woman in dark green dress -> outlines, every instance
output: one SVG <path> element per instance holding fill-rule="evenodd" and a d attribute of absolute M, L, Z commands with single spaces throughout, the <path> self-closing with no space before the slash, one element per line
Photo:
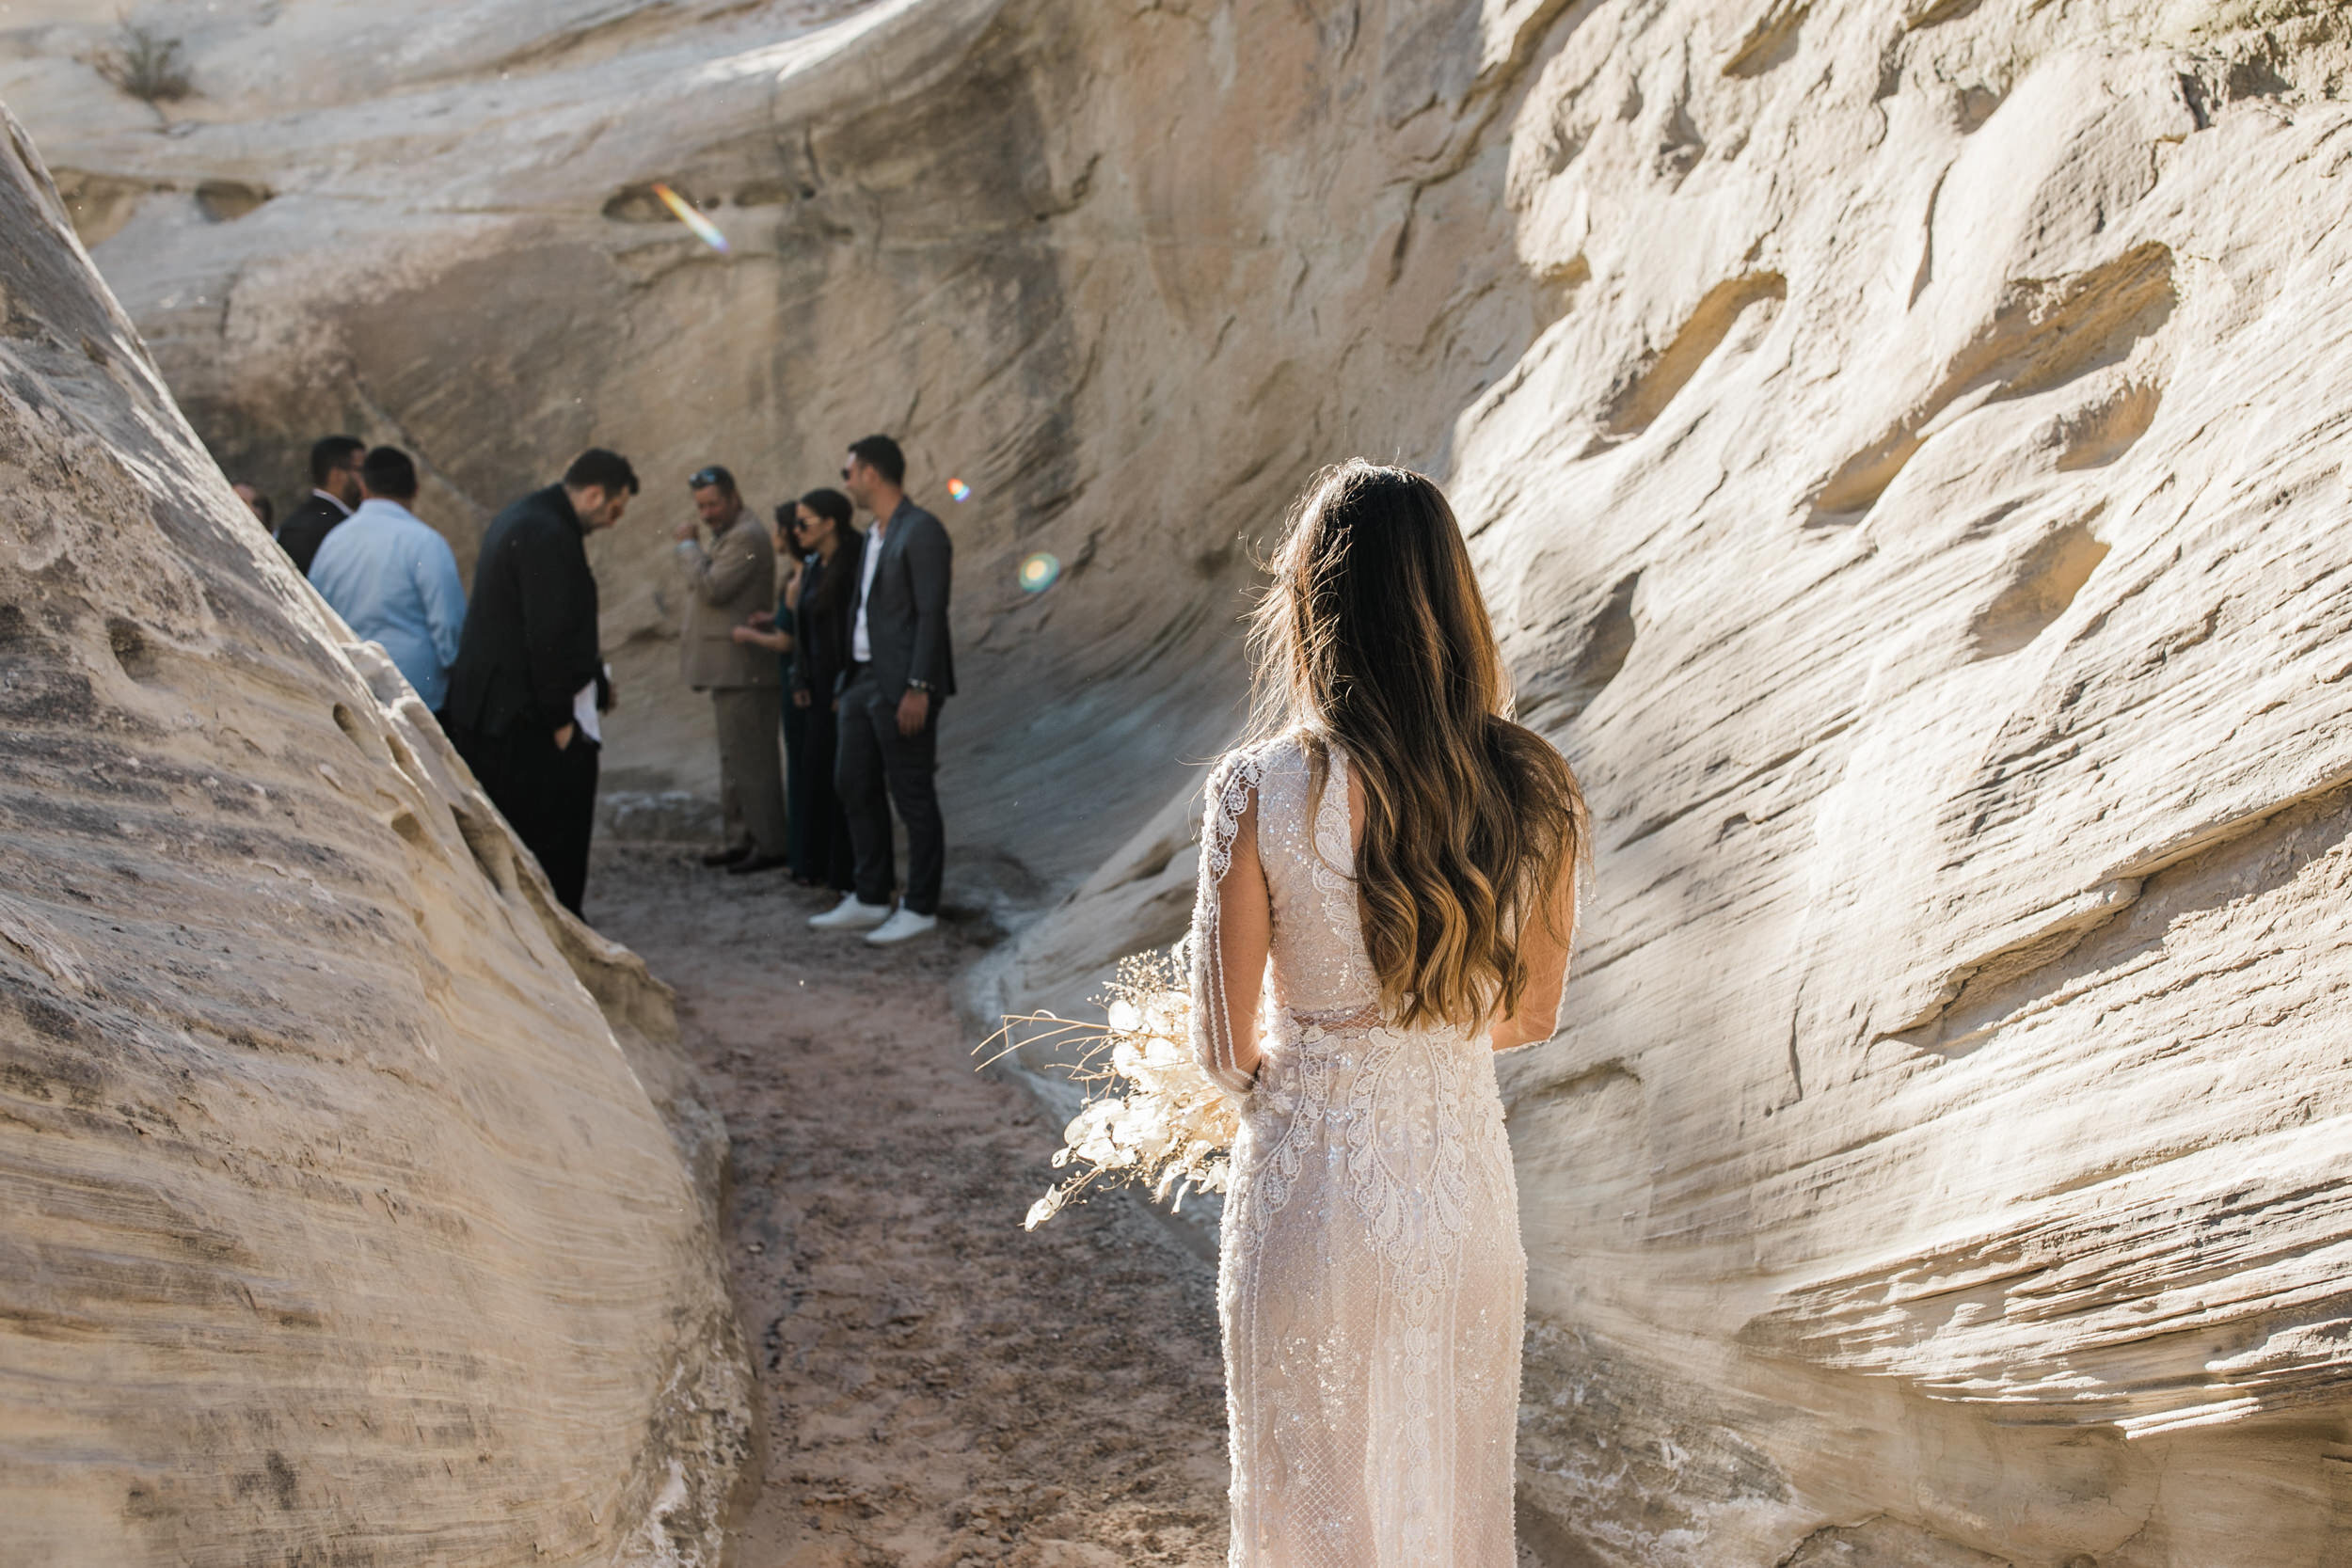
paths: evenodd
<path fill-rule="evenodd" d="M 796 710 L 806 716 L 797 768 L 808 795 L 805 844 L 811 880 L 845 894 L 854 888 L 854 860 L 846 815 L 834 787 L 834 763 L 838 748 L 836 699 L 840 678 L 850 663 L 851 625 L 866 538 L 852 524 L 853 509 L 846 495 L 822 487 L 808 493 L 796 504 L 797 542 L 805 558 L 794 609 L 794 660 L 787 681 L 787 715 Z"/>

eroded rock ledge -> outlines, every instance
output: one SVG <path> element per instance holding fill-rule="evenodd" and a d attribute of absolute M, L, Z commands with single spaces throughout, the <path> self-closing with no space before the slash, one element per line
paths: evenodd
<path fill-rule="evenodd" d="M 676 1054 L 668 995 L 634 958 L 569 920 L 395 672 L 335 624 L 232 495 L 176 410 L 136 334 L 89 266 L 22 129 L 8 119 L 0 161 L 0 1504 L 10 1560 L 28 1562 L 716 1563 L 731 1493 L 748 1471 L 751 1373 L 715 1250 L 713 1221 L 726 1139 Z"/>

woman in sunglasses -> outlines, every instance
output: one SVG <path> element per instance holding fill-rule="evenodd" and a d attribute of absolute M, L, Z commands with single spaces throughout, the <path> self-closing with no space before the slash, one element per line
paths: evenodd
<path fill-rule="evenodd" d="M 852 502 L 837 489 L 818 488 L 809 492 L 792 506 L 796 543 L 804 562 L 793 611 L 797 629 L 789 702 L 806 716 L 802 744 L 794 758 L 793 810 L 807 826 L 800 837 L 806 863 L 794 865 L 795 879 L 847 894 L 854 888 L 854 859 L 846 815 L 834 787 L 834 762 L 838 749 L 837 696 L 840 678 L 849 666 L 854 604 L 866 538 L 853 525 Z"/>

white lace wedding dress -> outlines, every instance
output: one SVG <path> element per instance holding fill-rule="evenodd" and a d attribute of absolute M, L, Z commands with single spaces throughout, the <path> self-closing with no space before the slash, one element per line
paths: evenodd
<path fill-rule="evenodd" d="M 1514 1452 L 1524 1315 L 1525 1261 L 1518 1227 L 1516 1187 L 1489 1043 L 1480 1031 L 1390 1024 L 1361 938 L 1351 848 L 1345 757 L 1334 747 L 1320 792 L 1305 736 L 1297 732 L 1222 760 L 1213 776 L 1193 935 L 1195 1049 L 1209 1070 L 1241 1098 L 1242 1116 L 1225 1212 L 1219 1290 L 1229 1391 L 1233 1568 L 1513 1568 Z M 1263 1064 L 1254 1085 L 1234 1068 L 1216 962 L 1218 897 L 1240 823 L 1254 800 L 1257 846 L 1272 901 L 1271 961 L 1262 1008 Z"/>

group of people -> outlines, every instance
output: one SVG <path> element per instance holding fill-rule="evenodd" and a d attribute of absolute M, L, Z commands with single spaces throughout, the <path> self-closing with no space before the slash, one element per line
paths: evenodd
<path fill-rule="evenodd" d="M 682 651 L 686 683 L 711 695 L 720 754 L 725 845 L 705 862 L 736 876 L 788 867 L 795 879 L 839 893 L 838 904 L 811 920 L 819 928 L 866 932 L 867 942 L 887 946 L 935 928 L 944 866 L 944 829 L 935 784 L 939 709 L 955 686 L 947 616 L 953 546 L 941 521 L 905 495 L 905 457 L 893 438 L 877 435 L 850 444 L 838 487 L 820 486 L 776 509 L 769 525 L 753 517 L 729 469 L 714 464 L 689 478 L 696 514 L 675 527 L 675 551 L 690 589 Z M 894 804 L 908 832 L 905 892 L 895 910 Z M 874 519 L 865 534 L 853 523 L 861 509 Z M 778 768 L 778 721 L 785 737 L 785 767 Z M 776 585 L 778 559 L 787 562 L 780 594 Z"/>
<path fill-rule="evenodd" d="M 688 592 L 681 673 L 714 705 L 726 843 L 703 862 L 736 876 L 787 868 L 793 879 L 840 895 L 809 924 L 888 946 L 936 928 L 946 852 L 935 780 L 940 705 L 955 688 L 948 620 L 953 545 L 939 519 L 906 496 L 904 453 L 893 438 L 876 435 L 850 444 L 838 488 L 817 487 L 758 522 L 726 467 L 703 467 L 687 480 L 695 513 L 675 525 L 675 557 Z M 408 454 L 339 435 L 310 451 L 311 494 L 274 530 L 279 546 L 358 635 L 382 645 L 542 867 L 561 903 L 580 913 L 592 838 L 602 721 L 615 698 L 597 631 L 597 587 L 586 555 L 586 536 L 619 522 L 640 483 L 627 458 L 599 448 L 581 452 L 559 481 L 505 507 L 485 534 L 469 599 L 450 545 L 410 510 L 420 484 Z M 898 902 L 894 805 L 909 838 L 906 883 Z M 267 498 L 238 490 L 265 526 Z"/>

